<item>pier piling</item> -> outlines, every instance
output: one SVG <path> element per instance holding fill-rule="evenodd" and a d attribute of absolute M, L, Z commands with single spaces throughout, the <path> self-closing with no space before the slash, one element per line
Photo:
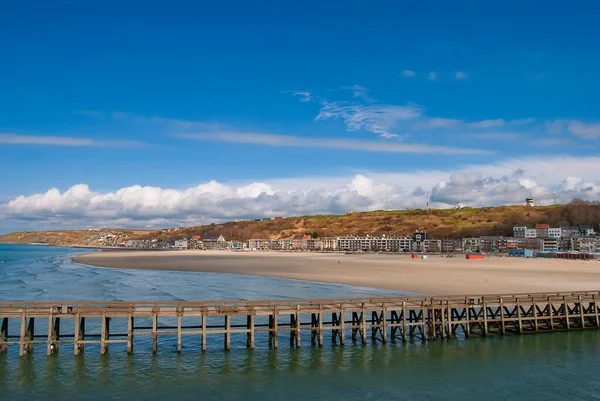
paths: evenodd
<path fill-rule="evenodd" d="M 207 338 L 222 335 L 224 350 L 241 345 L 254 350 L 257 340 L 256 333 L 268 335 L 268 345 L 275 350 L 279 345 L 279 334 L 289 332 L 290 347 L 301 347 L 302 332 L 309 333 L 312 346 L 323 346 L 325 335 L 330 336 L 332 344 L 342 346 L 348 338 L 354 343 L 366 344 L 369 330 L 371 341 L 383 344 L 418 340 L 431 341 L 444 338 L 536 333 L 593 328 L 600 328 L 600 292 L 578 292 L 574 293 L 493 295 L 452 297 L 396 297 L 363 299 L 353 298 L 343 299 L 193 302 L 9 302 L 0 303 L 0 351 L 7 351 L 12 344 L 18 346 L 20 356 L 32 351 L 34 344 L 46 344 L 48 356 L 57 353 L 61 344 L 73 344 L 75 356 L 83 351 L 86 344 L 99 344 L 101 354 L 108 352 L 110 343 L 125 343 L 127 353 L 133 353 L 135 341 L 139 335 L 151 335 L 151 352 L 158 352 L 158 342 L 167 336 L 176 337 L 176 352 L 182 352 L 188 334 L 201 335 L 201 351 L 207 351 Z M 48 320 L 47 333 L 36 334 L 36 319 Z M 89 317 L 94 322 L 100 319 L 100 333 L 96 325 L 86 330 L 86 321 Z M 66 319 L 65 326 L 61 333 L 61 322 Z M 140 323 L 149 320 L 151 325 Z"/>

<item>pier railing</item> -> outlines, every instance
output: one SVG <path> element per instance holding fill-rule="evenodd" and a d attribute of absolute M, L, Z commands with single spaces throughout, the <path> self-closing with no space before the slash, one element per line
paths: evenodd
<path fill-rule="evenodd" d="M 159 340 L 168 337 L 176 340 L 177 352 L 182 350 L 183 336 L 200 335 L 202 351 L 207 350 L 207 337 L 222 336 L 224 349 L 230 349 L 232 336 L 245 336 L 245 347 L 254 348 L 257 334 L 263 334 L 270 347 L 277 348 L 281 337 L 287 333 L 291 347 L 300 347 L 303 336 L 313 345 L 324 345 L 325 333 L 333 344 L 380 342 L 388 342 L 421 340 L 426 341 L 444 338 L 533 333 L 592 328 L 599 328 L 600 291 L 582 292 L 483 295 L 477 296 L 416 296 L 372 298 L 225 301 L 93 302 L 0 302 L 0 351 L 5 351 L 12 345 L 19 346 L 20 356 L 32 351 L 34 345 L 45 345 L 48 354 L 56 353 L 62 345 L 71 344 L 76 355 L 88 344 L 100 345 L 100 353 L 106 353 L 110 344 L 124 343 L 129 354 L 133 352 L 135 339 L 139 336 L 150 336 L 152 340 L 152 351 L 157 352 Z M 36 333 L 36 319 L 48 322 L 43 333 Z M 98 332 L 86 328 L 86 322 L 97 322 Z M 168 324 L 159 324 L 159 319 L 172 322 Z M 18 333 L 8 328 L 19 327 Z"/>

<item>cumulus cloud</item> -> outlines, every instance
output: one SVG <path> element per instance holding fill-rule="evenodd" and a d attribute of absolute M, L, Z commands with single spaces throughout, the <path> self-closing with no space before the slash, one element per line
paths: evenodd
<path fill-rule="evenodd" d="M 402 76 L 405 77 L 414 77 L 416 76 L 416 72 L 412 70 L 405 70 L 402 72 Z"/>
<path fill-rule="evenodd" d="M 84 184 L 75 185 L 63 192 L 55 188 L 42 193 L 26 196 L 19 196 L 0 206 L 0 217 L 18 222 L 22 225 L 32 224 L 35 228 L 48 227 L 114 226 L 147 227 L 184 224 L 189 225 L 242 218 L 300 215 L 320 213 L 343 213 L 349 210 L 399 209 L 425 206 L 425 193 L 429 191 L 431 207 L 445 208 L 461 203 L 477 206 L 523 203 L 524 198 L 532 194 L 538 204 L 551 204 L 555 197 L 560 202 L 567 202 L 575 197 L 600 200 L 600 157 L 579 158 L 557 158 L 509 160 L 497 164 L 468 166 L 458 171 L 420 171 L 396 173 L 367 173 L 346 177 L 296 178 L 233 185 L 212 181 L 181 190 L 136 185 L 104 193 L 93 190 Z"/>

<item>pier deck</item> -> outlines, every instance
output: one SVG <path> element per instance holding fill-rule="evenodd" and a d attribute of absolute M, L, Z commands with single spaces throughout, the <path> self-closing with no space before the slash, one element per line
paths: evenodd
<path fill-rule="evenodd" d="M 256 334 L 266 334 L 263 340 L 275 349 L 285 334 L 291 347 L 300 347 L 303 337 L 313 345 L 324 345 L 325 332 L 332 343 L 342 345 L 348 341 L 364 344 L 368 342 L 425 341 L 445 338 L 534 333 L 593 328 L 599 328 L 599 313 L 600 291 L 584 292 L 439 297 L 412 296 L 406 297 L 288 300 L 178 302 L 0 302 L 0 352 L 7 351 L 10 346 L 18 346 L 20 355 L 31 352 L 34 345 L 44 345 L 49 356 L 68 345 L 72 346 L 74 354 L 79 354 L 87 344 L 99 344 L 102 355 L 107 352 L 110 344 L 124 343 L 128 353 L 132 353 L 136 336 L 151 336 L 153 353 L 158 350 L 160 340 L 169 337 L 176 340 L 176 350 L 181 353 L 184 336 L 200 335 L 201 351 L 207 350 L 207 337 L 220 336 L 223 340 L 223 349 L 230 349 L 232 336 L 244 336 L 246 348 L 255 348 Z M 99 321 L 98 331 L 86 330 L 86 321 Z M 36 320 L 43 320 L 46 326 L 43 333 L 36 333 Z M 19 329 L 18 335 L 8 329 L 16 325 Z M 159 319 L 173 322 L 167 325 L 159 325 Z"/>

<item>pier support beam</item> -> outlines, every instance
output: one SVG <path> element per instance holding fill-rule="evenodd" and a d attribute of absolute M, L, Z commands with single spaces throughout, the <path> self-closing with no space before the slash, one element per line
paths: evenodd
<path fill-rule="evenodd" d="M 206 309 L 202 315 L 202 334 L 201 345 L 201 349 L 203 352 L 206 351 L 207 343 L 206 337 L 207 335 L 207 320 Z"/>
<path fill-rule="evenodd" d="M 230 348 L 230 315 L 226 314 L 224 317 L 224 324 L 225 328 L 224 339 L 224 346 L 225 350 L 229 350 Z"/>
<path fill-rule="evenodd" d="M 255 341 L 255 318 L 254 311 L 252 311 L 252 314 L 247 316 L 247 330 L 248 330 L 246 342 L 247 348 L 252 349 L 254 349 Z"/>
<path fill-rule="evenodd" d="M 7 319 L 6 317 L 2 319 L 2 322 L 0 332 L 0 352 L 6 352 L 7 350 L 7 344 L 6 344 L 8 337 L 8 317 Z"/>
<path fill-rule="evenodd" d="M 25 312 L 23 312 L 21 318 L 20 338 L 19 345 L 19 355 L 21 356 L 25 355 L 27 347 L 26 343 L 27 339 L 26 340 L 27 328 L 27 322 Z"/>
<path fill-rule="evenodd" d="M 128 321 L 127 343 L 127 351 L 128 355 L 133 353 L 134 345 L 134 318 L 130 312 L 127 319 Z"/>
<path fill-rule="evenodd" d="M 157 334 L 158 316 L 157 312 L 153 312 L 152 317 L 152 352 L 155 353 L 157 352 Z"/>
<path fill-rule="evenodd" d="M 108 350 L 108 344 L 106 341 L 108 336 L 107 331 L 108 333 L 107 322 L 107 318 L 105 313 L 102 314 L 101 323 L 101 340 L 100 345 L 101 351 L 101 355 L 105 354 Z"/>
<path fill-rule="evenodd" d="M 81 333 L 81 321 L 80 314 L 76 314 L 74 322 L 74 355 L 78 355 L 80 353 L 81 347 L 80 349 Z"/>

